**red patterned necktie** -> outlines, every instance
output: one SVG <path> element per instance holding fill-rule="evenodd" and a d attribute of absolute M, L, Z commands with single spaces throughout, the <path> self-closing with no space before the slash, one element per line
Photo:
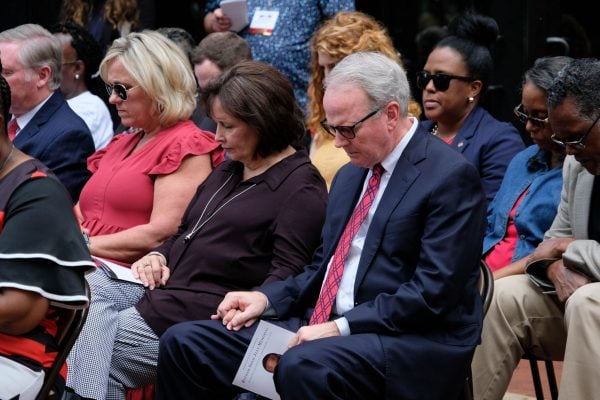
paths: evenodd
<path fill-rule="evenodd" d="M 13 141 L 16 135 L 17 131 L 19 127 L 18 126 L 17 120 L 13 118 L 13 119 L 9 121 L 7 129 L 8 131 L 8 135 L 10 140 Z"/>
<path fill-rule="evenodd" d="M 348 254 L 351 243 L 367 214 L 377 193 L 380 184 L 383 168 L 379 163 L 373 167 L 372 175 L 368 183 L 366 191 L 351 216 L 341 236 L 334 254 L 328 273 L 309 323 L 310 325 L 322 323 L 328 321 L 339 287 L 343 273 L 344 267 L 344 263 Z"/>

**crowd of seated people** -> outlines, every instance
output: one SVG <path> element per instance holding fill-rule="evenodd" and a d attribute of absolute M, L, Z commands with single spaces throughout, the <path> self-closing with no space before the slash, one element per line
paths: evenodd
<path fill-rule="evenodd" d="M 263 61 L 253 61 L 250 43 L 234 32 L 211 33 L 196 46 L 191 35 L 178 27 L 135 32 L 138 16 L 124 9 L 104 52 L 83 25 L 121 3 L 133 11 L 133 1 L 65 2 L 64 23 L 47 30 L 31 23 L 0 32 L 0 59 L 2 63 L 0 133 L 0 289 L 0 398 L 34 399 L 55 352 L 19 353 L 28 342 L 53 347 L 57 314 L 52 304 L 85 307 L 84 274 L 91 290 L 89 317 L 55 386 L 59 394 L 66 387 L 66 399 L 153 399 L 157 399 L 233 397 L 241 391 L 230 382 L 259 319 L 273 319 L 296 334 L 272 371 L 275 387 L 283 399 L 340 397 L 345 398 L 441 398 L 461 391 L 470 366 L 476 399 L 501 399 L 524 352 L 549 360 L 565 360 L 559 398 L 592 398 L 597 385 L 587 372 L 597 369 L 599 350 L 592 340 L 598 329 L 594 290 L 600 277 L 598 256 L 600 183 L 597 97 L 592 87 L 600 81 L 600 63 L 594 59 L 539 57 L 523 75 L 520 103 L 513 111 L 534 144 L 526 148 L 515 125 L 495 119 L 482 105 L 493 71 L 492 47 L 500 33 L 493 18 L 469 12 L 457 16 L 431 50 L 415 80 L 422 93 L 422 105 L 413 101 L 400 56 L 382 24 L 362 12 L 331 10 L 353 8 L 348 1 L 329 2 L 327 19 L 312 33 L 307 113 L 303 112 L 296 80 Z M 492 269 L 496 287 L 489 312 L 484 320 L 477 290 L 480 259 Z M 32 247 L 22 247 L 38 221 L 45 226 L 34 235 L 50 235 L 53 228 L 67 233 Z M 206 22 L 221 32 L 231 21 L 213 3 Z M 104 96 L 122 126 L 113 137 L 112 122 L 104 102 L 93 94 L 99 81 L 106 89 Z M 425 384 L 421 376 L 434 359 L 441 373 L 437 385 Z M 44 267 L 44 282 L 34 281 L 14 269 L 22 265 L 37 270 Z M 106 272 L 106 265 L 131 271 L 126 281 Z M 59 205 L 46 216 L 39 213 L 52 201 Z M 218 362 L 218 350 L 231 353 L 227 363 Z M 384 368 L 383 353 L 395 362 L 395 368 Z"/>
<path fill-rule="evenodd" d="M 100 73 L 110 93 L 110 102 L 116 106 L 124 126 L 136 127 L 135 131 L 115 136 L 108 146 L 88 158 L 88 168 L 93 174 L 84 187 L 76 208 L 80 217 L 81 226 L 87 236 L 90 253 L 94 256 L 117 262 L 127 266 L 161 244 L 177 230 L 184 212 L 196 189 L 223 159 L 222 150 L 211 133 L 200 130 L 189 119 L 196 106 L 196 84 L 185 55 L 173 42 L 157 32 L 131 33 L 114 41 L 100 67 Z M 72 373 L 68 377 L 68 385 L 77 390 L 95 373 L 100 370 L 106 350 L 100 346 L 80 346 L 79 343 L 92 343 L 100 333 L 112 343 L 115 332 L 104 328 L 108 321 L 116 320 L 118 313 L 135 293 L 136 285 L 120 292 L 107 289 L 104 272 L 99 269 L 87 276 L 93 294 L 88 320 L 69 358 Z M 85 397 L 100 398 L 104 396 L 89 395 Z"/>

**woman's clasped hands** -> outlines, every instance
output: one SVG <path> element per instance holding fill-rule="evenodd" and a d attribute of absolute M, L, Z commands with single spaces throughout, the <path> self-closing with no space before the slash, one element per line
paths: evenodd
<path fill-rule="evenodd" d="M 152 290 L 158 286 L 165 285 L 170 276 L 170 270 L 167 266 L 165 257 L 163 255 L 156 253 L 149 253 L 131 265 L 131 270 L 134 278 L 139 279 L 143 286 Z"/>

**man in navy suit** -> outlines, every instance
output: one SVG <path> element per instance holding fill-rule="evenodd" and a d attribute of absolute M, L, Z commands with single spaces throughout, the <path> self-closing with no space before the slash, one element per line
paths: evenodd
<path fill-rule="evenodd" d="M 335 145 L 344 148 L 352 161 L 339 171 L 332 185 L 321 244 L 311 264 L 300 275 L 247 292 L 230 292 L 225 298 L 211 321 L 193 321 L 172 326 L 161 338 L 157 383 L 157 399 L 231 398 L 238 390 L 231 383 L 252 336 L 257 318 L 274 317 L 273 323 L 295 332 L 288 349 L 281 357 L 274 374 L 275 386 L 282 399 L 453 399 L 461 393 L 474 349 L 479 340 L 482 318 L 481 300 L 477 288 L 479 260 L 485 220 L 485 199 L 477 172 L 461 155 L 419 127 L 418 119 L 407 117 L 409 88 L 404 71 L 393 61 L 378 53 L 357 53 L 344 58 L 327 77 L 324 104 L 327 119 L 322 125 L 335 136 Z M 330 316 L 322 322 L 307 324 L 326 289 L 339 251 L 346 235 L 346 226 L 362 203 L 363 193 L 369 193 L 373 178 L 382 166 L 384 170 L 379 185 L 366 216 L 351 239 Z"/>
<path fill-rule="evenodd" d="M 3 65 L 3 74 L 11 89 L 11 112 L 13 119 L 9 124 L 9 134 L 16 135 L 12 141 L 17 148 L 42 162 L 55 173 L 69 191 L 74 201 L 78 199 L 81 189 L 91 174 L 87 169 L 87 157 L 95 151 L 91 134 L 84 121 L 71 110 L 58 89 L 60 85 L 62 61 L 62 46 L 56 37 L 40 26 L 33 24 L 26 24 L 0 33 L 0 59 Z"/>

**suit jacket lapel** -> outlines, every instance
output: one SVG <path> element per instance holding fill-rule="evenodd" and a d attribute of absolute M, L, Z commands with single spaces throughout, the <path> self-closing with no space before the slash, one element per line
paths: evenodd
<path fill-rule="evenodd" d="M 15 139 L 15 144 L 17 145 L 28 142 L 30 138 L 34 137 L 40 130 L 40 126 L 46 123 L 61 105 L 63 98 L 61 93 L 58 90 L 53 93 L 45 104 L 38 110 L 34 116 L 20 132 Z"/>
<path fill-rule="evenodd" d="M 340 193 L 339 197 L 340 201 L 334 201 L 331 205 L 334 209 L 331 216 L 336 220 L 331 226 L 335 227 L 335 231 L 331 232 L 331 237 L 334 238 L 329 249 L 325 249 L 328 256 L 324 260 L 329 260 L 333 253 L 348 221 L 357 203 L 360 199 L 360 195 L 364 184 L 364 180 L 368 172 L 367 169 L 349 165 L 348 167 L 350 170 L 343 182 L 341 180 L 337 186 L 336 192 Z"/>
<path fill-rule="evenodd" d="M 392 213 L 403 199 L 411 186 L 421 173 L 415 165 L 426 157 L 427 141 L 431 139 L 428 133 L 418 130 L 406 147 L 397 163 L 371 222 L 361 254 L 355 284 L 355 293 L 370 266 L 383 238 L 383 233 Z"/>
<path fill-rule="evenodd" d="M 467 117 L 452 143 L 451 146 L 461 153 L 463 153 L 466 148 L 468 144 L 472 139 L 484 115 L 481 108 L 476 107 Z"/>
<path fill-rule="evenodd" d="M 594 176 L 589 173 L 584 167 L 578 173 L 576 190 L 574 194 L 573 204 L 571 208 L 573 215 L 571 228 L 575 238 L 580 239 L 589 238 L 589 233 L 588 229 L 589 225 L 589 214 L 592 194 L 594 181 Z"/>

